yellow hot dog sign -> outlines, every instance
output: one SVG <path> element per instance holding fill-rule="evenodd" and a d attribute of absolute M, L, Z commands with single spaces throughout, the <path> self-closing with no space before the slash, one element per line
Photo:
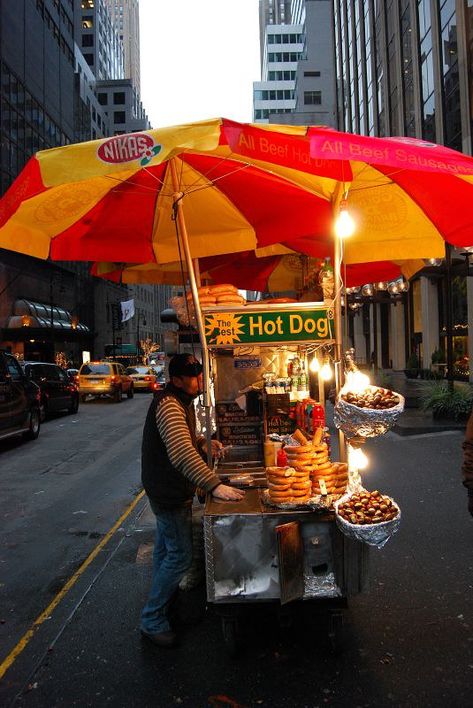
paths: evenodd
<path fill-rule="evenodd" d="M 248 343 L 278 343 L 311 341 L 328 341 L 334 339 L 334 329 L 333 310 L 326 308 L 307 310 L 272 310 L 241 312 L 218 312 L 206 313 L 204 317 L 206 342 L 209 346 L 230 345 Z"/>

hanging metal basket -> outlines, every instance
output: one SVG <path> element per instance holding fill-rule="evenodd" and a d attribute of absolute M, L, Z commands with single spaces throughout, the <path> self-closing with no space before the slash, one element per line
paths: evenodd
<path fill-rule="evenodd" d="M 337 428 L 341 430 L 348 439 L 356 436 L 369 437 L 376 437 L 384 434 L 393 427 L 402 411 L 404 410 L 405 400 L 401 394 L 395 393 L 399 400 L 398 404 L 390 408 L 378 408 L 360 407 L 343 399 L 340 391 L 337 397 L 334 412 L 334 422 Z M 392 394 L 390 390 L 374 386 L 369 386 L 367 390 L 385 392 L 385 395 Z"/>

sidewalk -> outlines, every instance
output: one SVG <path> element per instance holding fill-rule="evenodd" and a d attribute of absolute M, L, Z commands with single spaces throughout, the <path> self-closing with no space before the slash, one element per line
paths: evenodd
<path fill-rule="evenodd" d="M 420 407 L 422 394 L 432 382 L 427 380 L 415 379 L 407 379 L 403 372 L 395 371 L 386 372 L 392 389 L 405 397 L 405 408 L 392 431 L 403 436 L 423 434 L 456 430 L 463 431 L 467 425 L 465 421 L 435 420 L 430 411 L 423 411 Z M 458 382 L 459 385 L 468 386 L 468 383 Z"/>

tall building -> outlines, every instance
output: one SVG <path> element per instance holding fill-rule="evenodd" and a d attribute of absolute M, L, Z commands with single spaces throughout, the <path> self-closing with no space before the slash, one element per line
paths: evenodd
<path fill-rule="evenodd" d="M 260 4 L 260 23 L 265 20 L 266 26 L 260 25 L 260 38 L 262 50 L 262 80 L 254 83 L 254 121 L 261 122 L 296 124 L 321 124 L 334 126 L 336 121 L 336 106 L 335 73 L 333 54 L 333 23 L 332 4 L 330 0 L 295 0 L 289 3 L 272 3 L 267 0 Z M 275 16 L 280 22 L 274 22 Z"/>
<path fill-rule="evenodd" d="M 375 1 L 335 0 L 334 5 L 334 35 L 337 70 L 337 103 L 338 125 L 341 130 L 375 136 L 408 136 L 435 142 L 471 154 L 472 150 L 473 86 L 473 7 L 470 1 L 424 0 Z M 409 353 L 416 352 L 424 368 L 429 368 L 433 351 L 446 347 L 446 288 L 442 267 L 432 268 L 413 279 L 408 298 L 403 307 L 371 305 L 371 316 L 355 317 L 355 339 L 360 350 L 377 351 L 379 365 L 403 369 Z M 454 358 L 459 361 L 473 351 L 473 286 L 466 274 L 465 254 L 453 253 L 454 258 L 463 272 L 456 275 L 453 282 L 454 314 Z M 373 322 L 378 322 L 377 333 L 373 327 Z"/>
<path fill-rule="evenodd" d="M 114 80 L 124 78 L 124 61 L 122 44 L 104 0 L 76 0 L 75 24 L 74 28 L 76 41 L 82 52 L 84 58 L 94 74 L 97 80 Z"/>
<path fill-rule="evenodd" d="M 131 79 L 124 80 L 122 43 L 103 0 L 18 0 L 0 3 L 0 59 L 1 81 L 0 121 L 1 141 L 0 164 L 0 195 L 4 193 L 30 157 L 38 151 L 75 142 L 98 139 L 120 132 L 142 130 L 150 126 Z M 97 357 L 103 356 L 105 344 L 112 342 L 112 322 L 110 305 L 134 297 L 141 320 L 127 323 L 122 331 L 123 341 L 135 345 L 137 335 L 158 339 L 161 326 L 156 328 L 151 305 L 157 298 L 154 287 L 139 291 L 92 277 L 89 263 L 43 261 L 0 249 L 0 345 L 22 357 L 53 361 L 60 350 L 75 364 L 80 363 L 83 350 Z M 102 94 L 111 97 L 105 106 Z"/>
<path fill-rule="evenodd" d="M 132 83 L 139 96 L 141 91 L 140 82 L 140 43 L 139 20 L 139 4 L 138 0 L 104 0 L 112 20 L 115 26 L 122 44 L 124 57 L 124 78 L 131 79 Z"/>

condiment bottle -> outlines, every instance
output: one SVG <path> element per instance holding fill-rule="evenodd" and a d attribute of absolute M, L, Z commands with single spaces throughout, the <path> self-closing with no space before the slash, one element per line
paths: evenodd
<path fill-rule="evenodd" d="M 287 455 L 284 449 L 285 448 L 280 448 L 277 452 L 277 460 L 276 465 L 279 467 L 283 467 L 287 466 Z"/>

